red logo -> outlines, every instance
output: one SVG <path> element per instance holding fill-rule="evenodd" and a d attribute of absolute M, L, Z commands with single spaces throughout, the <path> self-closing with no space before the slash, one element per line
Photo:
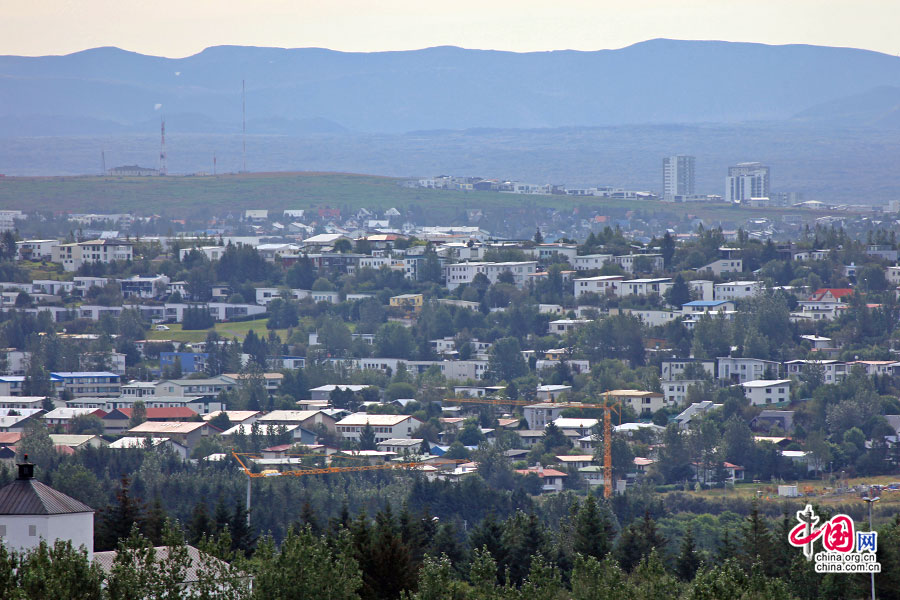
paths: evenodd
<path fill-rule="evenodd" d="M 852 519 L 846 515 L 842 514 L 834 516 L 820 527 L 816 527 L 819 519 L 812 514 L 804 514 L 803 510 L 798 515 L 798 519 L 802 521 L 790 531 L 789 542 L 796 547 L 806 547 L 811 549 L 813 542 L 820 538 L 826 550 L 844 553 L 848 553 L 854 550 L 855 531 Z"/>

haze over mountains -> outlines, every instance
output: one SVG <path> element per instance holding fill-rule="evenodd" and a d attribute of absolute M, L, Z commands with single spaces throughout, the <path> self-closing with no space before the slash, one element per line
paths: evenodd
<path fill-rule="evenodd" d="M 112 48 L 98 48 L 64 56 L 0 57 L 0 126 L 4 136 L 147 133 L 158 129 L 160 115 L 165 114 L 169 130 L 187 133 L 235 133 L 241 128 L 241 79 L 246 79 L 248 132 L 259 134 L 332 134 L 346 131 L 398 133 L 419 130 L 485 128 L 544 128 L 644 124 L 799 120 L 830 125 L 900 127 L 900 58 L 864 50 L 797 45 L 783 46 L 707 41 L 659 40 L 646 41 L 620 50 L 517 53 L 442 47 L 400 52 L 346 53 L 314 48 L 292 49 L 220 46 L 180 60 L 147 56 Z"/>

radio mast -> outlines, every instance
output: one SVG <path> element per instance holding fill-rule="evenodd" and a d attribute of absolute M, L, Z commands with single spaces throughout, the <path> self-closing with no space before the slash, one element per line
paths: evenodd
<path fill-rule="evenodd" d="M 163 176 L 167 174 L 166 154 L 165 139 L 165 122 L 164 117 L 161 120 L 161 145 L 159 167 L 159 175 Z"/>
<path fill-rule="evenodd" d="M 242 78 L 242 172 L 246 172 L 247 169 L 246 164 L 246 132 L 245 109 L 245 82 Z"/>

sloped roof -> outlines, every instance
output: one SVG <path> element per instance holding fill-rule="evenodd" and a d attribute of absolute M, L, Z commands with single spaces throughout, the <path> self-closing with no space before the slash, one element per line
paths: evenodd
<path fill-rule="evenodd" d="M 0 490 L 0 515 L 47 515 L 94 512 L 92 508 L 34 479 L 17 479 Z"/>

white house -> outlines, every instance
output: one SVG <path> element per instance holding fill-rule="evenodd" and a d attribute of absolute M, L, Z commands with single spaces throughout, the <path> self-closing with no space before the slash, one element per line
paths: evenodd
<path fill-rule="evenodd" d="M 718 379 L 724 381 L 730 381 L 734 383 L 742 383 L 750 381 L 763 379 L 767 371 L 777 375 L 779 371 L 780 363 L 768 360 L 753 358 L 717 357 L 718 371 Z"/>
<path fill-rule="evenodd" d="M 52 262 L 61 263 L 65 271 L 70 272 L 75 271 L 84 264 L 97 263 L 110 263 L 116 261 L 129 261 L 133 259 L 133 243 L 114 239 L 99 239 L 90 241 L 62 244 L 52 247 Z"/>
<path fill-rule="evenodd" d="M 714 300 L 733 300 L 750 298 L 762 291 L 762 284 L 757 281 L 735 281 L 733 282 L 714 284 Z"/>
<path fill-rule="evenodd" d="M 654 272 L 663 270 L 664 266 L 664 260 L 662 254 L 630 254 L 628 255 L 622 255 L 614 257 L 614 261 L 622 267 L 624 271 L 630 274 L 635 272 L 635 264 L 645 263 L 647 268 L 638 269 L 645 272 Z"/>
<path fill-rule="evenodd" d="M 354 413 L 337 422 L 335 428 L 342 437 L 347 440 L 359 442 L 360 434 L 367 424 L 374 429 L 376 443 L 392 439 L 409 439 L 413 437 L 413 433 L 423 424 L 420 420 L 408 415 L 386 415 L 362 413 Z"/>
<path fill-rule="evenodd" d="M 742 259 L 720 259 L 697 269 L 698 273 L 706 272 L 718 277 L 726 273 L 737 273 L 743 270 Z"/>
<path fill-rule="evenodd" d="M 575 256 L 571 261 L 576 271 L 591 270 L 597 270 L 602 268 L 605 264 L 613 262 L 613 255 L 609 254 L 592 254 L 588 255 Z"/>
<path fill-rule="evenodd" d="M 90 561 L 93 557 L 94 511 L 88 506 L 34 479 L 34 464 L 25 462 L 18 465 L 18 476 L 13 482 L 0 489 L 0 539 L 7 550 L 26 551 L 37 547 L 43 539 L 51 545 L 57 540 L 70 541 L 74 548 L 84 547 Z"/>
<path fill-rule="evenodd" d="M 727 300 L 714 300 L 710 301 L 696 300 L 682 305 L 682 310 L 685 316 L 694 315 L 716 313 L 725 313 L 735 310 L 734 302 Z"/>
<path fill-rule="evenodd" d="M 791 380 L 787 379 L 781 380 L 757 380 L 745 382 L 740 384 L 743 388 L 746 395 L 750 401 L 751 405 L 757 406 L 790 401 L 790 394 Z"/>
<path fill-rule="evenodd" d="M 666 402 L 670 405 L 679 406 L 686 404 L 689 389 L 694 386 L 702 383 L 702 380 L 672 380 L 670 381 L 664 381 L 661 383 Z"/>
<path fill-rule="evenodd" d="M 671 282 L 671 278 L 643 278 L 641 279 L 624 280 L 619 283 L 617 294 L 622 297 L 633 295 L 645 296 L 653 294 L 658 295 L 664 292 L 665 285 Z"/>
<path fill-rule="evenodd" d="M 624 279 L 624 276 L 594 276 L 596 277 L 578 278 L 574 279 L 574 294 L 575 298 L 587 293 L 594 293 L 600 295 L 617 294 L 619 286 Z"/>

